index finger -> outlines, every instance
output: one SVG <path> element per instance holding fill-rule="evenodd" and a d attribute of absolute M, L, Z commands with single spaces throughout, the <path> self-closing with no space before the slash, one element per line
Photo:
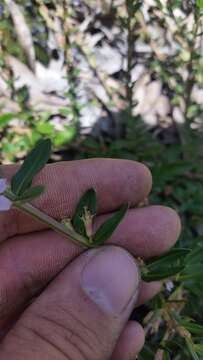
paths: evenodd
<path fill-rule="evenodd" d="M 32 204 L 54 218 L 59 220 L 64 218 L 71 217 L 76 206 L 82 194 L 88 189 L 92 187 L 96 190 L 97 198 L 98 214 L 107 213 L 116 209 L 124 203 L 128 202 L 132 206 L 145 199 L 151 189 L 151 175 L 147 167 L 140 163 L 128 160 L 100 159 L 90 159 L 86 160 L 82 160 L 63 162 L 47 165 L 36 178 L 34 184 L 42 184 L 46 186 L 46 190 L 44 194 Z M 0 242 L 12 236 L 41 230 L 47 228 L 45 225 L 14 209 L 4 213 L 0 213 Z M 14 165 L 7 165 L 0 168 L 5 178 L 9 180 L 17 170 L 18 167 Z"/>

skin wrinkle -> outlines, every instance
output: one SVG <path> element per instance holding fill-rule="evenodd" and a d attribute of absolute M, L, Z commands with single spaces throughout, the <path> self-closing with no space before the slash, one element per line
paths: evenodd
<path fill-rule="evenodd" d="M 64 335 L 58 333 L 58 335 L 63 336 L 65 340 L 69 341 L 70 342 L 74 345 L 78 343 L 76 342 L 79 340 L 81 344 L 87 345 L 86 341 L 79 335 L 80 333 L 79 328 L 76 334 L 75 330 L 74 332 L 70 329 L 57 320 L 56 319 L 55 317 L 50 319 L 50 318 L 42 313 L 40 315 L 35 313 L 32 310 L 32 313 L 37 319 L 41 319 L 46 322 L 53 327 L 54 325 L 55 330 L 54 330 L 56 334 L 56 327 L 63 331 L 64 333 Z M 94 348 L 89 345 L 91 345 L 91 341 L 90 343 L 88 343 L 89 348 L 94 354 Z M 88 329 L 88 332 L 92 331 L 90 330 L 92 329 Z M 77 340 L 73 341 L 74 337 Z M 70 321 L 69 324 L 72 324 Z M 73 318 L 76 320 L 78 319 Z M 83 331 L 80 332 L 83 333 Z M 69 316 L 71 315 L 70 313 Z"/>
<path fill-rule="evenodd" d="M 63 351 L 60 347 L 57 346 L 57 344 L 51 342 L 48 337 L 43 334 L 35 329 L 24 324 L 23 325 L 23 326 L 27 333 L 27 330 L 39 340 L 37 341 L 43 342 L 56 351 L 57 351 L 57 357 L 60 353 L 63 356 L 64 360 L 72 360 L 67 353 Z M 22 328 L 22 323 L 21 326 Z M 33 338 L 33 336 L 31 337 Z M 33 339 L 31 340 L 33 341 Z"/>
<path fill-rule="evenodd" d="M 81 322 L 79 318 L 74 316 L 70 313 L 67 314 L 67 309 L 65 310 L 61 305 L 58 310 L 58 305 L 56 305 L 58 313 L 65 312 L 66 316 L 71 317 L 69 322 L 66 318 L 67 327 L 57 320 L 56 319 L 53 313 L 50 318 L 42 314 L 44 313 L 39 314 L 33 311 L 29 313 L 29 317 L 35 319 L 35 321 L 32 320 L 32 327 L 26 324 L 25 325 L 26 319 L 23 322 L 23 328 L 27 329 L 31 331 L 47 342 L 47 339 L 49 339 L 49 343 L 66 356 L 71 354 L 66 355 L 66 351 L 63 348 L 63 344 L 70 352 L 70 345 L 72 346 L 73 352 L 76 350 L 79 352 L 72 358 L 79 360 L 79 356 L 81 355 L 81 360 L 89 360 L 91 359 L 90 355 L 96 354 L 97 345 L 93 346 L 90 346 L 96 338 L 99 344 L 99 340 L 96 333 L 91 329 L 87 328 L 86 324 Z M 59 338 L 57 341 L 57 334 L 56 329 L 58 328 L 62 329 L 62 333 L 58 334 Z M 78 334 L 86 334 L 86 339 L 84 339 Z M 60 338 L 65 340 L 64 344 L 60 342 Z M 45 333 L 43 329 L 48 329 L 50 330 Z M 82 324 L 81 328 L 78 328 L 78 324 Z M 90 334 L 91 332 L 93 335 L 90 339 Z M 48 323 L 48 327 L 45 327 L 46 323 Z M 35 323 L 37 320 L 37 329 Z M 54 328 L 54 333 L 51 329 Z M 68 342 L 69 346 L 66 346 Z M 80 346 L 77 346 L 79 342 Z M 49 328 L 49 325 L 51 325 L 50 329 Z M 41 319 L 43 321 L 40 323 Z M 83 331 L 86 329 L 88 331 Z M 59 346 L 59 342 L 61 343 Z M 21 326 L 22 328 L 22 321 Z"/>
<path fill-rule="evenodd" d="M 57 331 L 57 328 L 61 330 L 62 330 L 62 334 L 61 331 L 57 333 L 59 334 L 57 335 L 64 337 L 65 341 L 66 340 L 72 339 L 73 335 L 73 332 L 60 322 L 54 318 L 52 317 L 51 319 L 47 316 L 42 313 L 40 315 L 35 313 L 32 310 L 32 315 L 38 320 L 42 320 L 46 323 L 52 327 L 54 326 L 55 330 L 54 330 L 56 335 Z M 79 336 L 76 337 L 81 341 L 83 339 Z"/>
<path fill-rule="evenodd" d="M 101 339 L 99 338 L 98 337 L 97 333 L 92 329 L 94 328 L 87 328 L 86 323 L 82 322 L 80 318 L 81 317 L 77 317 L 70 312 L 68 312 L 68 316 L 76 323 L 80 325 L 81 329 L 86 329 L 87 333 L 87 338 L 89 339 L 91 334 L 92 340 L 92 341 L 96 339 L 97 343 L 100 343 Z M 67 309 L 62 306 L 62 304 L 60 304 L 60 310 L 62 310 L 66 315 L 67 313 Z M 70 323 L 72 324 L 72 320 Z"/>
<path fill-rule="evenodd" d="M 42 179 L 37 181 L 40 183 L 48 184 L 46 189 L 47 193 L 51 193 L 51 198 L 45 195 L 41 197 L 41 201 L 40 206 L 41 207 L 37 206 L 38 201 L 33 202 L 33 204 L 40 208 L 46 213 L 58 219 L 63 216 L 72 215 L 72 204 L 74 204 L 75 190 L 78 188 L 74 185 L 74 187 L 71 182 L 65 178 L 61 177 L 60 185 L 58 182 L 58 175 L 55 176 L 55 171 L 50 172 L 50 178 L 47 170 L 46 176 L 41 176 Z M 74 197 L 70 194 L 72 194 L 70 190 L 71 188 L 75 188 L 74 193 Z M 59 203 L 57 199 L 61 200 Z M 51 176 L 53 172 L 54 176 Z"/>

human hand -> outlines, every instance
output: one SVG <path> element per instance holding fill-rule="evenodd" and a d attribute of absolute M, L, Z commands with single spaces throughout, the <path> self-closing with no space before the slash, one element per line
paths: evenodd
<path fill-rule="evenodd" d="M 0 328 L 2 339 L 0 346 L 0 359 L 5 360 L 37 359 L 50 360 L 81 360 L 85 359 L 104 360 L 131 360 L 140 350 L 144 341 L 144 331 L 138 323 L 127 321 L 135 305 L 142 303 L 152 297 L 160 288 L 160 283 L 156 282 L 149 284 L 140 281 L 139 270 L 131 255 L 144 258 L 156 256 L 167 250 L 175 243 L 180 231 L 180 222 L 174 210 L 160 206 L 150 206 L 130 210 L 109 241 L 113 245 L 87 251 L 48 229 L 44 225 L 13 209 L 0 215 Z M 151 189 L 151 177 L 149 172 L 143 165 L 127 160 L 93 159 L 48 165 L 36 179 L 37 183 L 46 184 L 47 192 L 36 201 L 35 205 L 50 215 L 58 219 L 71 216 L 80 197 L 90 187 L 95 188 L 98 198 L 98 211 L 97 224 L 101 223 L 110 213 L 118 208 L 124 203 L 129 202 L 131 207 L 145 199 Z M 15 166 L 2 166 L 3 177 L 10 179 L 16 170 Z"/>

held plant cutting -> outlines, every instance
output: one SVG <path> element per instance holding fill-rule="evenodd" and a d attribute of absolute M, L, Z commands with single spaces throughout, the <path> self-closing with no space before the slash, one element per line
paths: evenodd
<path fill-rule="evenodd" d="M 46 164 L 51 154 L 51 142 L 48 138 L 38 142 L 34 149 L 29 154 L 20 168 L 11 180 L 10 185 L 5 178 L 0 179 L 0 211 L 8 211 L 12 206 L 37 219 L 44 223 L 51 228 L 60 233 L 69 239 L 85 247 L 90 248 L 101 246 L 109 239 L 128 211 L 128 204 L 124 204 L 118 211 L 101 225 L 95 233 L 94 231 L 94 219 L 96 215 L 97 207 L 96 200 L 96 193 L 94 189 L 89 189 L 81 198 L 75 210 L 73 217 L 64 219 L 59 222 L 30 204 L 30 201 L 42 195 L 46 188 L 46 185 L 41 185 L 33 186 L 33 179 L 42 169 Z M 142 258 L 140 262 L 142 277 L 145 281 L 154 281 L 176 276 L 176 279 L 180 280 L 199 277 L 203 274 L 203 268 L 200 263 L 203 262 L 203 246 L 194 250 L 182 248 L 175 248 L 161 256 L 144 263 Z"/>
<path fill-rule="evenodd" d="M 49 227 L 71 240 L 87 248 L 94 248 L 102 245 L 109 239 L 128 211 L 128 204 L 124 204 L 116 213 L 107 220 L 94 232 L 94 221 L 97 209 L 96 198 L 96 193 L 94 189 L 89 189 L 80 199 L 72 218 L 63 219 L 61 223 L 30 204 L 32 200 L 42 195 L 45 190 L 45 185 L 33 185 L 33 179 L 42 169 L 46 165 L 51 153 L 51 142 L 48 138 L 39 142 L 27 157 L 20 168 L 8 184 L 6 179 L 0 178 L 0 211 L 8 211 L 12 206 L 46 224 Z M 159 347 L 164 353 L 164 359 L 170 359 L 171 343 L 175 334 L 184 341 L 189 353 L 193 359 L 198 360 L 199 356 L 203 356 L 203 345 L 201 341 L 203 337 L 203 326 L 197 324 L 190 318 L 182 318 L 181 313 L 182 305 L 178 311 L 174 311 L 174 303 L 179 304 L 180 298 L 180 294 L 184 294 L 184 286 L 192 281 L 192 285 L 197 284 L 203 279 L 203 246 L 201 243 L 193 249 L 187 248 L 175 248 L 163 255 L 145 262 L 141 259 L 137 259 L 138 263 L 140 264 L 142 279 L 147 282 L 172 278 L 171 285 L 175 284 L 175 289 L 169 297 L 167 302 L 160 297 L 163 306 L 157 308 L 150 320 L 151 324 L 155 326 L 157 321 L 164 318 L 167 325 L 167 330 Z M 140 354 L 140 359 L 147 359 Z"/>
<path fill-rule="evenodd" d="M 112 234 L 127 212 L 128 206 L 127 204 L 124 205 L 93 234 L 93 223 L 96 212 L 96 193 L 94 189 L 89 189 L 81 198 L 77 206 L 72 219 L 64 219 L 60 222 L 57 221 L 33 206 L 29 202 L 38 197 L 45 191 L 45 185 L 32 186 L 33 179 L 41 170 L 46 164 L 51 154 L 51 141 L 47 139 L 40 141 L 27 157 L 20 168 L 11 180 L 10 185 L 7 185 L 6 179 L 0 179 L 0 211 L 7 211 L 12 206 L 28 214 L 46 224 L 51 228 L 67 237 L 73 241 L 78 243 L 86 247 L 97 247 L 103 244 Z"/>

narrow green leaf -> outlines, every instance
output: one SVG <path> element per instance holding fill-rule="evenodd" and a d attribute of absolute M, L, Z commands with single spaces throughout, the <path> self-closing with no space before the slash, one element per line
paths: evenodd
<path fill-rule="evenodd" d="M 146 272 L 141 269 L 141 274 L 142 280 L 144 280 L 146 282 L 157 281 L 169 278 L 174 276 L 180 273 L 183 269 L 183 267 L 181 266 L 178 267 L 178 266 L 173 268 L 164 270 L 161 267 L 160 270 L 156 272 L 156 271 L 151 272 L 153 271 Z"/>
<path fill-rule="evenodd" d="M 173 249 L 161 256 L 156 258 L 152 258 L 152 259 L 148 261 L 147 265 L 150 270 L 156 270 L 163 266 L 163 265 L 167 267 L 173 266 L 176 265 L 183 265 L 181 264 L 185 263 L 185 259 L 186 255 L 190 253 L 190 250 L 183 248 L 176 248 L 174 249 Z"/>
<path fill-rule="evenodd" d="M 168 352 L 169 351 L 164 351 L 163 356 L 163 360 L 170 360 L 170 356 Z"/>
<path fill-rule="evenodd" d="M 183 249 L 173 249 L 167 253 L 163 255 L 158 258 L 151 259 L 141 270 L 142 272 L 142 279 L 147 282 L 165 279 L 176 275 L 185 269 L 185 258 L 187 254 L 188 254 L 190 250 L 182 248 Z"/>
<path fill-rule="evenodd" d="M 75 211 L 75 213 L 72 220 L 72 224 L 75 230 L 76 231 L 80 234 L 84 236 L 87 236 L 85 226 L 83 221 L 82 218 L 85 214 L 85 208 L 89 212 L 91 216 L 95 216 L 96 214 L 96 193 L 94 189 L 92 188 L 93 189 L 89 189 L 81 198 L 79 202 Z"/>
<path fill-rule="evenodd" d="M 154 360 L 154 355 L 155 355 L 153 350 L 147 345 L 145 344 L 142 350 L 139 355 L 139 360 Z"/>
<path fill-rule="evenodd" d="M 191 334 L 196 335 L 203 337 L 203 326 L 194 322 L 185 320 L 182 320 L 178 323 L 187 329 Z"/>
<path fill-rule="evenodd" d="M 197 2 L 200 9 L 203 9 L 203 0 L 198 0 Z"/>
<path fill-rule="evenodd" d="M 201 245 L 198 246 L 194 248 L 196 249 L 191 250 L 189 254 L 187 255 L 186 259 L 186 263 L 189 265 L 200 263 L 203 263 L 203 246 Z"/>
<path fill-rule="evenodd" d="M 32 200 L 37 197 L 38 197 L 44 192 L 45 188 L 45 186 L 41 185 L 37 186 L 36 186 L 28 189 L 24 191 L 22 195 L 20 196 L 18 196 L 16 201 L 19 201 L 23 202 Z"/>
<path fill-rule="evenodd" d="M 38 142 L 36 146 L 30 153 L 26 158 L 23 164 L 19 170 L 14 176 L 11 181 L 11 188 L 12 192 L 16 195 L 22 195 L 24 192 L 26 190 L 31 186 L 34 176 L 44 167 L 48 160 L 50 156 L 51 150 L 51 142 L 49 139 L 45 139 Z"/>
<path fill-rule="evenodd" d="M 98 245 L 100 245 L 104 243 L 107 239 L 111 237 L 112 234 L 119 224 L 123 219 L 128 209 L 128 204 L 125 204 L 109 219 L 101 225 L 101 226 L 96 232 L 93 239 L 93 244 Z"/>
<path fill-rule="evenodd" d="M 2 128 L 8 125 L 11 120 L 16 116 L 16 113 L 8 112 L 6 113 L 5 113 L 1 115 L 0 116 L 0 128 Z"/>
<path fill-rule="evenodd" d="M 203 279 L 203 264 L 194 264 L 190 265 L 187 265 L 182 273 L 181 272 L 180 279 L 183 280 L 191 280 L 191 279 L 195 281 L 202 281 Z"/>
<path fill-rule="evenodd" d="M 191 355 L 193 360 L 200 360 L 199 357 L 196 352 L 195 349 L 193 342 L 188 338 L 185 338 L 186 344 L 189 351 Z"/>
<path fill-rule="evenodd" d="M 53 133 L 54 131 L 55 133 L 54 125 L 44 121 L 43 121 L 36 123 L 36 128 L 39 133 L 45 136 L 49 136 L 51 137 Z"/>
<path fill-rule="evenodd" d="M 65 144 L 69 144 L 73 139 L 76 135 L 77 134 L 77 130 L 75 126 L 68 126 L 64 128 L 64 130 L 57 133 L 54 138 L 54 145 L 58 147 L 59 146 L 61 146 Z"/>
<path fill-rule="evenodd" d="M 203 344 L 194 344 L 194 350 L 202 356 L 203 356 Z"/>
<path fill-rule="evenodd" d="M 171 340 L 165 341 L 165 343 L 168 349 L 170 349 L 172 352 L 177 351 L 177 348 L 184 353 L 185 351 L 185 344 L 183 344 L 180 337 L 175 338 L 177 339 L 173 339 Z"/>

